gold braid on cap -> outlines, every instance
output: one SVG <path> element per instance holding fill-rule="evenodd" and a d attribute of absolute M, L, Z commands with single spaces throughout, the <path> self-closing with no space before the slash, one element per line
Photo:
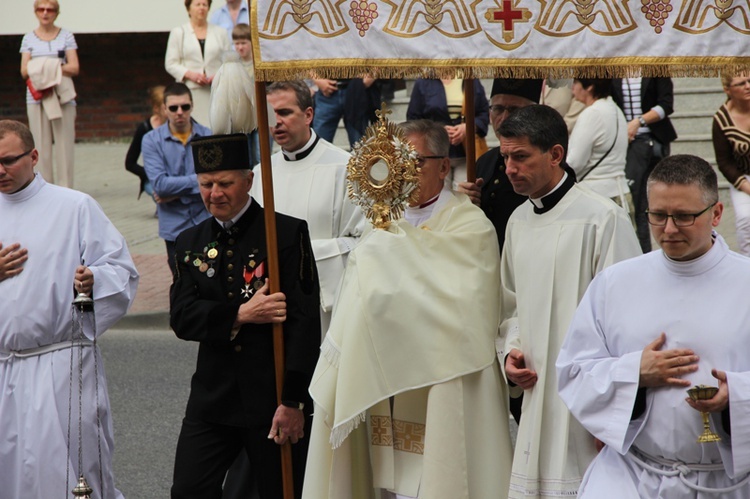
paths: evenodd
<path fill-rule="evenodd" d="M 367 128 L 363 137 L 355 144 L 347 168 L 348 193 L 350 198 L 360 207 L 376 229 L 388 229 L 391 222 L 399 219 L 403 212 L 405 204 L 416 201 L 418 194 L 418 177 L 421 170 L 416 166 L 417 153 L 412 145 L 408 142 L 400 127 L 387 119 L 386 115 L 391 113 L 383 102 L 382 110 L 377 110 L 378 121 Z"/>

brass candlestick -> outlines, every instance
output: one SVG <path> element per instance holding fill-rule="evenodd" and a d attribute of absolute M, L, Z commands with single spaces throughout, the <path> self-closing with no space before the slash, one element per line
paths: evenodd
<path fill-rule="evenodd" d="M 719 390 L 718 387 L 714 387 L 705 385 L 696 385 L 696 386 L 686 391 L 693 401 L 706 400 L 713 398 Z M 699 443 L 717 442 L 721 440 L 720 436 L 711 430 L 709 418 L 709 414 L 705 412 L 701 412 L 703 423 L 703 432 L 699 437 L 697 441 Z"/>

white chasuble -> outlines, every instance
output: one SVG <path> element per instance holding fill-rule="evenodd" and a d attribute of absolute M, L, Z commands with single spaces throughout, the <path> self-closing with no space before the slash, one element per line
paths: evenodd
<path fill-rule="evenodd" d="M 540 214 L 534 213 L 531 201 L 522 205 L 512 214 L 508 224 L 502 260 L 501 280 L 503 289 L 502 312 L 503 321 L 498 342 L 498 356 L 502 363 L 512 347 L 524 353 L 527 367 L 537 372 L 539 380 L 534 387 L 524 391 L 521 420 L 516 441 L 509 497 L 516 498 L 574 496 L 587 467 L 595 455 L 594 439 L 570 414 L 557 393 L 555 362 L 571 319 L 580 299 L 594 276 L 608 265 L 641 254 L 631 223 L 624 210 L 584 186 L 575 184 L 551 210 Z"/>
<path fill-rule="evenodd" d="M 68 497 L 81 471 L 95 492 L 94 497 L 101 497 L 101 490 L 98 446 L 101 445 L 104 497 L 116 499 L 123 496 L 114 487 L 112 471 L 113 433 L 104 369 L 98 349 L 88 346 L 82 348 L 82 378 L 83 471 L 78 469 L 78 347 L 71 351 L 73 286 L 75 269 L 84 261 L 94 274 L 93 297 L 95 301 L 96 333 L 98 337 L 124 315 L 135 296 L 138 278 L 124 239 L 106 217 L 97 203 L 88 195 L 47 183 L 37 174 L 31 184 L 17 193 L 0 195 L 0 240 L 4 246 L 18 242 L 28 250 L 28 258 L 20 274 L 0 282 L 0 429 L 0 496 L 11 498 L 37 498 Z M 87 316 L 84 331 L 89 340 L 94 340 L 92 323 Z M 51 347 L 47 353 L 29 354 L 29 349 Z M 67 427 L 70 420 L 71 426 L 69 463 Z M 97 410 L 101 423 L 101 440 L 97 435 Z M 73 359 L 73 387 L 70 382 L 72 353 L 76 354 Z M 70 469 L 69 486 L 66 491 L 66 469 Z M 69 417 L 71 390 L 74 403 Z M 97 383 L 99 406 L 95 404 Z"/>
<path fill-rule="evenodd" d="M 316 403 L 303 497 L 332 499 L 371 498 L 373 487 L 419 498 L 496 499 L 508 489 L 511 449 L 507 417 L 507 394 L 494 355 L 494 340 L 497 334 L 499 293 L 499 252 L 493 226 L 466 196 L 443 192 L 446 199 L 428 221 L 416 228 L 401 219 L 386 230 L 369 230 L 351 253 L 332 321 L 309 391 Z"/>
<path fill-rule="evenodd" d="M 750 280 L 750 260 L 729 250 L 721 236 L 717 236 L 709 252 L 692 261 L 678 262 L 668 259 L 661 250 L 608 268 L 594 280 L 577 310 L 558 360 L 560 396 L 585 427 L 607 445 L 593 462 L 581 486 L 581 497 L 592 498 L 658 497 L 668 499 L 697 498 L 747 499 L 750 495 L 747 475 L 750 470 L 750 359 L 744 346 L 750 344 L 750 309 L 743 291 Z M 730 433 L 726 433 L 719 412 L 711 415 L 711 427 L 723 440 L 718 443 L 696 443 L 703 429 L 701 414 L 686 403 L 686 389 L 681 387 L 645 388 L 645 411 L 632 420 L 638 387 L 641 353 L 664 331 L 667 341 L 662 349 L 690 348 L 699 356 L 698 372 L 683 376 L 693 384 L 719 385 L 711 373 L 712 369 L 726 371 L 728 376 Z M 667 471 L 668 477 L 637 464 L 633 456 L 654 468 Z M 714 470 L 693 470 L 694 465 L 708 466 Z M 744 486 L 730 490 L 744 480 Z M 699 488 L 715 489 L 700 493 Z"/>

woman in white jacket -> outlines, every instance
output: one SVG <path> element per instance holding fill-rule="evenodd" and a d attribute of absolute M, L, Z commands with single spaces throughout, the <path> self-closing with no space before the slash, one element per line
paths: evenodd
<path fill-rule="evenodd" d="M 632 204 L 624 170 L 628 145 L 627 126 L 624 115 L 611 97 L 611 79 L 584 79 L 575 79 L 572 88 L 574 98 L 586 106 L 579 116 L 570 137 L 567 158 L 568 163 L 576 173 L 577 180 L 596 192 L 612 199 L 632 215 Z"/>
<path fill-rule="evenodd" d="M 212 0 L 184 0 L 190 21 L 170 31 L 165 59 L 165 70 L 179 82 L 183 82 L 191 89 L 194 108 L 191 116 L 202 125 L 209 126 L 209 108 L 211 83 L 222 62 L 222 54 L 231 49 L 227 33 L 222 27 L 208 23 L 207 19 Z"/>

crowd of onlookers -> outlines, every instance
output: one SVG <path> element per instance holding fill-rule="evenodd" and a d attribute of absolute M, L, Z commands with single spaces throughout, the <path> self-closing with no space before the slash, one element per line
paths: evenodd
<path fill-rule="evenodd" d="M 650 250 L 651 243 L 645 216 L 645 185 L 649 171 L 662 158 L 667 156 L 677 135 L 668 117 L 673 111 L 674 98 L 671 78 L 545 80 L 539 102 L 552 106 L 564 116 L 570 132 L 569 163 L 579 179 L 631 212 L 643 250 Z M 40 26 L 24 36 L 21 47 L 21 73 L 27 83 L 27 107 L 29 123 L 41 153 L 40 168 L 46 180 L 70 187 L 73 183 L 73 146 L 75 138 L 76 101 L 72 78 L 80 72 L 74 34 L 54 24 L 61 11 L 57 0 L 36 0 L 33 7 Z M 211 85 L 227 51 L 236 50 L 252 78 L 252 54 L 248 4 L 243 0 L 229 0 L 209 17 L 212 0 L 184 0 L 189 21 L 171 30 L 165 54 L 165 70 L 179 82 L 184 83 L 192 92 L 191 118 L 210 129 L 209 112 Z M 712 133 L 717 165 L 729 184 L 736 215 L 739 250 L 750 256 L 750 182 L 745 181 L 750 169 L 750 106 L 747 102 L 747 75 L 724 74 L 722 82 L 727 99 L 714 117 Z M 308 79 L 315 108 L 313 127 L 320 136 L 332 142 L 342 117 L 350 146 L 363 137 L 366 127 L 373 121 L 383 95 L 392 93 L 393 80 L 380 81 L 366 75 L 352 79 Z M 417 79 L 411 91 L 406 119 L 429 118 L 445 125 L 451 141 L 451 182 L 455 186 L 466 178 L 464 80 L 446 78 L 442 79 Z M 137 127 L 125 166 L 140 178 L 140 189 L 160 201 L 138 160 L 144 134 L 166 122 L 161 100 L 162 84 L 147 90 L 153 114 Z M 491 112 L 482 83 L 474 79 L 473 112 L 477 158 L 485 152 Z M 260 159 L 257 130 L 250 136 L 251 157 L 256 165 Z"/>

